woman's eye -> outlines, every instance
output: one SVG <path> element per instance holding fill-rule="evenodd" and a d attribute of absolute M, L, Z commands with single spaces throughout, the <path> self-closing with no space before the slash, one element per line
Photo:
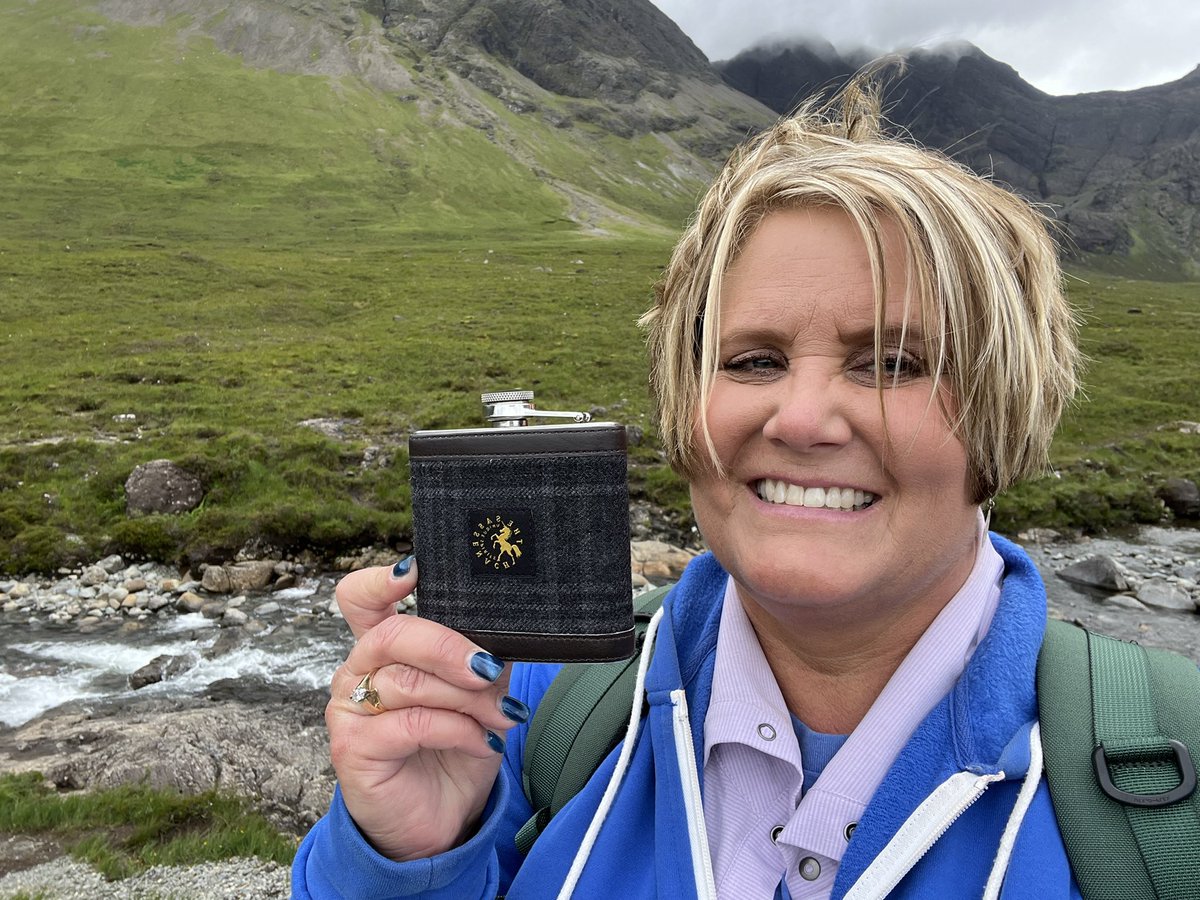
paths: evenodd
<path fill-rule="evenodd" d="M 722 365 L 724 371 L 743 377 L 769 377 L 786 368 L 786 359 L 778 354 L 762 352 L 755 352 L 737 355 Z"/>
<path fill-rule="evenodd" d="M 927 376 L 928 372 L 924 362 L 920 357 L 905 351 L 886 351 L 879 366 L 879 371 L 885 386 L 897 382 L 903 382 Z M 854 372 L 864 381 L 874 385 L 876 380 L 876 360 L 872 356 L 854 365 Z"/>

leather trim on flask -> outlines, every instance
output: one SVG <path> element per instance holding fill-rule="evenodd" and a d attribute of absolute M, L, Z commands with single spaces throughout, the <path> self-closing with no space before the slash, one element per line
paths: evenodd
<path fill-rule="evenodd" d="M 615 451 L 625 452 L 627 444 L 625 428 L 614 423 L 600 422 L 566 426 L 527 426 L 523 427 L 450 430 L 425 430 L 412 432 L 409 439 L 409 457 L 446 456 L 477 456 L 498 453 L 532 455 L 568 453 L 607 453 Z"/>

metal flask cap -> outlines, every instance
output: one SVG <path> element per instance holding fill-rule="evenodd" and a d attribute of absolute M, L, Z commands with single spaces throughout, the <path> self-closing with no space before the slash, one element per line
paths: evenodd
<path fill-rule="evenodd" d="M 573 411 L 537 410 L 533 404 L 534 392 L 525 390 L 482 393 L 481 397 L 486 421 L 498 427 L 519 427 L 527 425 L 529 418 L 549 418 L 568 419 L 577 423 L 589 422 L 592 418 L 590 413 Z"/>

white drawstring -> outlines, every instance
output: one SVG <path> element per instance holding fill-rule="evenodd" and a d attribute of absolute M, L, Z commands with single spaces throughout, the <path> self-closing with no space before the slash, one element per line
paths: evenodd
<path fill-rule="evenodd" d="M 1005 828 L 982 900 L 997 900 L 1015 845 L 1016 838 L 1024 818 L 1036 792 L 1041 776 L 1043 765 L 1043 755 L 1040 739 L 1040 725 L 1035 722 L 1030 731 L 1030 761 L 1028 770 Z"/>
<path fill-rule="evenodd" d="M 558 900 L 570 900 L 605 819 L 612 805 L 632 755 L 644 700 L 646 674 L 652 654 L 652 648 L 663 612 L 660 606 L 651 619 L 646 630 L 637 673 L 630 718 L 621 752 L 604 794 L 572 863 L 566 879 L 558 895 Z"/>

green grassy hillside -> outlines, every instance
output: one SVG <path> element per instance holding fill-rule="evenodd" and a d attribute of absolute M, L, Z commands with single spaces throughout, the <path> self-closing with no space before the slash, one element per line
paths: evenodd
<path fill-rule="evenodd" d="M 410 428 L 474 424 L 481 390 L 530 386 L 545 406 L 603 406 L 615 418 L 646 427 L 647 441 L 634 450 L 634 493 L 665 507 L 663 521 L 686 525 L 685 492 L 660 463 L 649 415 L 641 341 L 634 324 L 701 183 L 698 167 L 680 169 L 677 147 L 652 135 L 625 139 L 585 124 L 558 130 L 545 117 L 521 115 L 446 72 L 414 70 L 412 91 L 388 94 L 349 76 L 289 73 L 251 66 L 189 30 L 185 16 L 149 28 L 119 25 L 66 0 L 0 1 L 0 289 L 0 571 L 44 569 L 111 551 L 169 559 L 221 558 L 252 541 L 286 551 L 308 546 L 326 552 L 406 539 L 410 524 L 404 439 Z M 1055 453 L 1067 476 L 1027 488 L 1001 502 L 997 525 L 1040 523 L 1103 527 L 1160 515 L 1152 491 L 1168 475 L 1200 476 L 1198 438 L 1155 430 L 1167 422 L 1195 417 L 1194 287 L 1096 278 L 1071 288 L 1088 315 L 1091 403 L 1069 420 Z M 163 456 L 181 462 L 204 477 L 207 500 L 186 516 L 125 520 L 123 483 L 136 464 Z M 331 419 L 341 431 L 333 438 L 301 422 Z"/>
<path fill-rule="evenodd" d="M 609 178 L 637 213 L 608 197 L 596 203 L 606 240 L 583 236 L 566 199 L 477 128 L 450 122 L 353 80 L 252 69 L 200 37 L 182 38 L 180 21 L 152 29 L 116 25 L 71 2 L 0 3 L 0 81 L 13 101 L 0 124 L 0 320 L 0 566 L 14 571 L 113 548 L 132 553 L 220 555 L 256 536 L 285 549 L 309 543 L 326 550 L 406 536 L 409 523 L 403 438 L 410 427 L 472 422 L 480 390 L 529 385 L 546 404 L 618 404 L 636 422 L 647 410 L 635 320 L 670 244 L 664 220 L 683 218 L 689 201 L 661 190 L 666 178 Z M 122 484 L 134 464 L 166 455 L 202 472 L 210 492 L 203 508 L 182 519 L 123 521 Z M 581 147 L 499 109 L 511 134 L 522 127 L 564 181 L 603 158 L 656 174 L 662 145 L 605 138 Z M 313 418 L 348 419 L 349 441 L 334 441 L 298 423 Z M 363 465 L 364 449 L 383 447 L 374 465 Z"/>
<path fill-rule="evenodd" d="M 354 244 L 416 231 L 426 235 L 541 233 L 572 227 L 567 199 L 546 185 L 558 179 L 595 194 L 602 221 L 623 219 L 643 227 L 681 222 L 701 181 L 680 179 L 664 171 L 665 146 L 651 138 L 627 142 L 597 130 L 586 143 L 536 117 L 523 117 L 448 73 L 424 77 L 403 95 L 385 93 L 354 77 L 285 74 L 219 51 L 212 39 L 185 31 L 186 18 L 155 27 L 119 25 L 69 0 L 3 0 L 0 5 L 0 79 L 7 102 L 0 124 L 4 179 L 0 182 L 0 240 L 45 240 L 78 250 L 105 243 L 207 241 L 275 247 L 327 242 Z M 403 71 L 404 58 L 390 60 Z M 654 177 L 622 175 L 642 171 Z"/>

